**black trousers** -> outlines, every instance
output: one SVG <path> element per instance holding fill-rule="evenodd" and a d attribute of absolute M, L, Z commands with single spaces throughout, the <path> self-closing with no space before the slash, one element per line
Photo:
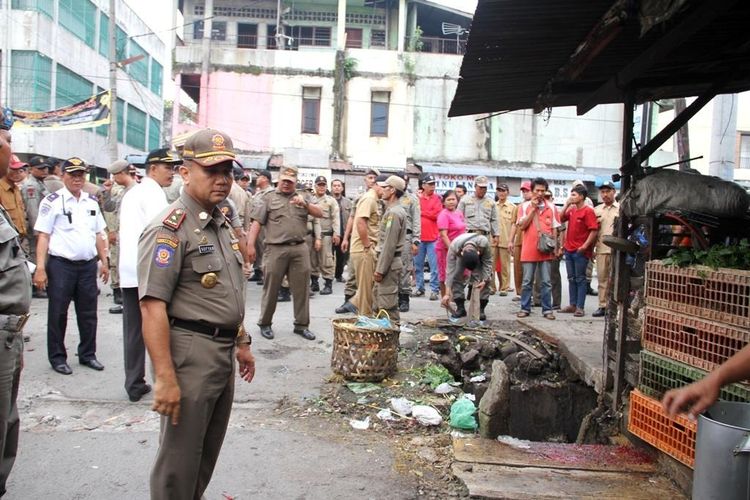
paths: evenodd
<path fill-rule="evenodd" d="M 97 260 L 83 261 L 72 261 L 58 257 L 50 256 L 47 263 L 48 289 L 48 320 L 47 337 L 48 359 L 53 367 L 67 361 L 67 354 L 65 346 L 65 336 L 69 306 L 72 299 L 74 303 L 80 337 L 77 353 L 80 362 L 96 359 L 97 301 Z"/>
<path fill-rule="evenodd" d="M 130 288 L 121 288 L 123 301 L 123 343 L 125 378 L 125 389 L 129 395 L 139 396 L 145 386 L 145 347 L 142 334 L 142 318 L 139 303 L 137 286 Z"/>
<path fill-rule="evenodd" d="M 336 278 L 342 278 L 344 268 L 347 263 L 349 255 L 349 252 L 342 252 L 340 245 L 334 245 L 333 247 L 335 254 L 335 272 L 334 274 Z"/>

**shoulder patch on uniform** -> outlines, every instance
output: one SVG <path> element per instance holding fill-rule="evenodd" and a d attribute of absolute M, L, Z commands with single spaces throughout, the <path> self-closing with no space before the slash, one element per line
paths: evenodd
<path fill-rule="evenodd" d="M 35 187 L 33 186 L 27 186 L 26 189 L 26 193 L 29 198 L 30 196 L 30 198 L 35 196 Z"/>
<path fill-rule="evenodd" d="M 45 198 L 46 200 L 51 202 L 58 198 L 59 196 L 59 194 L 55 192 L 50 194 Z"/>
<path fill-rule="evenodd" d="M 175 230 L 179 229 L 179 228 L 184 221 L 186 214 L 184 209 L 180 208 L 175 208 L 162 220 L 162 224 L 168 228 Z"/>
<path fill-rule="evenodd" d="M 155 246 L 154 253 L 154 263 L 157 267 L 161 268 L 165 268 L 170 266 L 174 256 L 175 250 L 176 249 L 165 243 L 160 243 Z"/>
<path fill-rule="evenodd" d="M 179 238 L 170 233 L 161 232 L 163 233 L 157 233 L 156 238 L 156 244 L 162 244 L 167 245 L 173 248 L 177 248 L 180 242 Z"/>
<path fill-rule="evenodd" d="M 98 197 L 95 195 L 90 193 L 89 195 L 89 199 L 90 198 L 95 201 L 98 202 Z"/>

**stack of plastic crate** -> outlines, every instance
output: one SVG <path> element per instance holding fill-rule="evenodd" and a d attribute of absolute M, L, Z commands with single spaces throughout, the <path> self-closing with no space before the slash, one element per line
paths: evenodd
<path fill-rule="evenodd" d="M 666 391 L 686 385 L 700 379 L 745 346 L 750 340 L 750 272 L 730 269 L 714 269 L 703 267 L 678 268 L 666 266 L 659 261 L 650 261 L 646 268 L 646 310 L 643 328 L 639 388 L 631 393 L 629 431 L 689 466 L 693 467 L 696 425 L 683 417 L 670 418 L 662 410 L 659 401 Z M 721 399 L 733 401 L 750 401 L 750 385 L 734 384 L 721 390 Z"/>

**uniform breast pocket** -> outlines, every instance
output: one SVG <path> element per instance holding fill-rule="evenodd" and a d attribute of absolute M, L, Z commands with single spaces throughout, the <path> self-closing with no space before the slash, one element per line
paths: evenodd
<path fill-rule="evenodd" d="M 221 258 L 217 255 L 212 254 L 199 256 L 193 259 L 191 264 L 193 269 L 196 286 L 200 288 L 196 293 L 207 297 L 226 297 L 229 285 L 229 277 L 225 276 L 226 272 Z"/>
<path fill-rule="evenodd" d="M 473 205 L 467 205 L 466 204 L 464 213 L 466 218 L 468 219 L 473 217 L 476 216 L 477 211 L 476 210 L 476 206 L 472 204 Z"/>

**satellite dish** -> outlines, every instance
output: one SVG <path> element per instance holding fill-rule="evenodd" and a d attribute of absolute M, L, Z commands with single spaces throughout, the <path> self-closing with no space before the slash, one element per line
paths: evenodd
<path fill-rule="evenodd" d="M 442 22 L 441 26 L 443 35 L 455 35 L 459 36 L 463 34 L 468 33 L 468 30 L 459 25 L 451 23 Z"/>

